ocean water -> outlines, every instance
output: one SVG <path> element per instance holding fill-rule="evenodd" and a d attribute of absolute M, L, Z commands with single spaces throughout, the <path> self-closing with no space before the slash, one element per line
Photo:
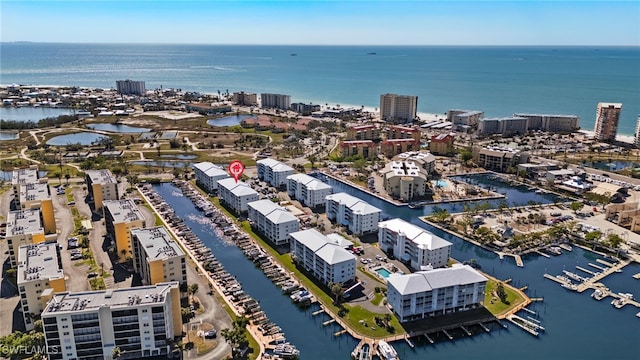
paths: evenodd
<path fill-rule="evenodd" d="M 379 95 L 385 93 L 418 95 L 418 112 L 445 113 L 448 109 L 459 108 L 485 111 L 485 117 L 509 116 L 517 112 L 568 114 L 579 115 L 582 129 L 593 130 L 597 102 L 621 102 L 623 106 L 619 128 L 619 134 L 633 135 L 640 107 L 640 47 L 478 47 L 277 46 L 158 45 L 31 43 L 0 43 L 1 84 L 34 84 L 115 87 L 115 81 L 121 79 L 145 80 L 148 89 L 163 87 L 212 93 L 240 91 L 282 93 L 291 95 L 292 102 L 304 102 L 379 107 Z"/>

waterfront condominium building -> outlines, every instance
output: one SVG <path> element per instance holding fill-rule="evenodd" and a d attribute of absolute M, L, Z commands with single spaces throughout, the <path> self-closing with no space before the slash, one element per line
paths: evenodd
<path fill-rule="evenodd" d="M 218 181 L 222 179 L 229 178 L 229 174 L 222 168 L 210 162 L 202 162 L 191 165 L 193 167 L 197 185 L 198 185 L 202 188 L 209 193 L 213 193 L 218 190 Z"/>
<path fill-rule="evenodd" d="M 325 285 L 340 283 L 345 285 L 354 281 L 356 273 L 356 257 L 333 240 L 324 235 L 315 229 L 307 229 L 289 234 L 291 254 L 293 261 L 310 273 Z"/>
<path fill-rule="evenodd" d="M 120 349 L 121 355 L 118 359 L 134 359 L 155 356 L 167 356 L 171 350 L 171 342 L 182 335 L 182 325 L 179 286 L 176 281 L 148 286 L 73 293 L 65 292 L 54 295 L 48 303 L 42 314 L 42 319 L 47 349 L 54 349 L 48 356 L 49 360 L 94 359 L 113 359 L 113 351 L 116 347 Z"/>
<path fill-rule="evenodd" d="M 510 148 L 492 147 L 483 148 L 476 145 L 473 149 L 473 159 L 476 164 L 486 169 L 502 172 L 506 172 L 510 168 L 515 167 L 519 164 L 528 162 L 529 158 L 528 153 L 521 152 Z"/>
<path fill-rule="evenodd" d="M 290 197 L 297 200 L 302 204 L 311 208 L 313 208 L 324 205 L 326 196 L 330 195 L 333 191 L 331 186 L 315 178 L 308 175 L 299 173 L 287 176 L 287 191 Z"/>
<path fill-rule="evenodd" d="M 384 185 L 385 189 L 390 196 L 406 201 L 410 201 L 416 198 L 425 196 L 428 190 L 429 174 L 426 169 L 422 168 L 412 161 L 391 161 L 385 165 L 385 168 L 381 171 L 384 181 Z"/>
<path fill-rule="evenodd" d="M 525 134 L 528 130 L 527 119 L 522 117 L 506 117 L 504 118 L 486 118 L 479 120 L 477 133 L 481 136 L 485 136 L 497 134 L 504 136 L 508 136 L 520 134 L 520 135 Z"/>
<path fill-rule="evenodd" d="M 595 140 L 606 142 L 614 141 L 616 137 L 619 119 L 622 108 L 622 103 L 604 103 L 600 102 L 597 107 L 595 126 L 594 133 L 595 131 Z"/>
<path fill-rule="evenodd" d="M 359 235 L 377 231 L 381 210 L 360 199 L 343 192 L 327 196 L 325 205 L 326 213 L 328 219 L 346 227 L 354 234 Z"/>
<path fill-rule="evenodd" d="M 130 94 L 135 95 L 141 95 L 145 94 L 146 90 L 145 85 L 145 81 L 135 81 L 126 79 L 128 80 L 117 80 L 116 83 L 117 91 L 119 94 L 128 95 Z"/>
<path fill-rule="evenodd" d="M 372 140 L 372 141 L 380 139 L 380 129 L 376 126 L 372 124 L 363 125 L 350 127 L 346 129 L 347 131 L 346 140 Z"/>
<path fill-rule="evenodd" d="M 413 121 L 417 115 L 417 108 L 418 96 L 411 96 L 391 94 L 384 94 L 380 96 L 380 116 L 381 120 L 391 122 L 405 123 Z"/>
<path fill-rule="evenodd" d="M 186 263 L 185 254 L 164 226 L 156 226 L 158 227 L 132 229 L 131 234 L 133 253 L 133 267 L 140 276 L 143 284 L 152 285 L 159 283 L 176 281 L 182 285 L 187 283 Z"/>
<path fill-rule="evenodd" d="M 143 228 L 146 226 L 144 216 L 135 203 L 133 199 L 126 199 L 122 200 L 112 200 L 104 201 L 104 215 L 106 232 L 113 242 L 116 248 L 119 260 L 121 262 L 126 261 L 127 257 L 133 257 L 131 237 L 131 230 L 137 228 Z"/>
<path fill-rule="evenodd" d="M 299 230 L 299 219 L 286 209 L 276 204 L 270 200 L 265 199 L 252 202 L 248 204 L 248 218 L 253 228 L 265 239 L 270 241 L 276 245 L 286 244 L 288 241 L 288 234 Z"/>
<path fill-rule="evenodd" d="M 527 128 L 529 131 L 536 130 L 555 133 L 568 133 L 577 131 L 579 128 L 579 118 L 574 115 L 537 114 L 518 113 L 513 116 L 527 119 Z"/>
<path fill-rule="evenodd" d="M 95 210 L 100 210 L 103 206 L 103 201 L 108 200 L 119 200 L 119 193 L 117 179 L 108 169 L 104 169 L 100 170 L 85 170 L 85 180 L 89 194 L 93 200 Z"/>
<path fill-rule="evenodd" d="M 7 219 L 6 233 L 5 237 L 8 246 L 10 263 L 11 267 L 15 268 L 17 264 L 17 252 L 19 247 L 23 245 L 43 243 L 46 239 L 39 209 L 27 209 L 25 210 L 16 210 L 8 212 Z M 58 235 L 54 235 L 54 239 Z"/>
<path fill-rule="evenodd" d="M 429 144 L 429 151 L 434 154 L 439 155 L 447 155 L 451 154 L 455 152 L 455 148 L 454 144 L 455 138 L 455 133 L 442 133 L 444 134 L 435 135 L 431 137 Z"/>
<path fill-rule="evenodd" d="M 371 140 L 355 140 L 351 141 L 341 141 L 339 149 L 341 157 L 348 157 L 358 155 L 362 156 L 362 158 L 369 160 L 376 160 L 378 153 L 377 149 L 378 145 Z"/>
<path fill-rule="evenodd" d="M 266 182 L 272 186 L 278 188 L 286 185 L 288 176 L 293 174 L 294 170 L 293 168 L 283 163 L 271 158 L 265 158 L 257 161 L 257 174 L 259 179 Z"/>
<path fill-rule="evenodd" d="M 319 111 L 321 110 L 321 106 L 318 104 L 292 103 L 294 104 L 291 104 L 291 109 L 296 112 L 302 114 L 300 115 L 306 116 L 310 115 L 314 112 Z"/>
<path fill-rule="evenodd" d="M 429 232 L 422 228 L 397 218 L 386 221 L 380 222 L 378 226 L 378 242 L 380 249 L 393 254 L 393 256 L 407 264 L 414 269 L 423 270 L 429 267 L 436 268 L 447 266 L 450 257 L 452 244 L 445 240 Z"/>
<path fill-rule="evenodd" d="M 258 192 L 251 188 L 250 184 L 240 181 L 236 182 L 234 178 L 227 178 L 218 181 L 218 197 L 221 203 L 239 215 L 247 213 L 248 209 L 248 203 L 259 200 L 259 196 Z"/>
<path fill-rule="evenodd" d="M 291 105 L 291 100 L 290 95 L 275 94 L 267 93 L 260 93 L 261 101 L 261 108 L 274 108 L 284 110 L 290 109 Z"/>
<path fill-rule="evenodd" d="M 638 148 L 640 148 L 640 114 L 637 119 L 636 129 L 635 134 L 634 141 L 634 145 Z"/>
<path fill-rule="evenodd" d="M 452 122 L 454 128 L 462 130 L 463 129 L 468 129 L 477 127 L 478 122 L 484 117 L 484 112 L 480 111 L 476 111 L 462 110 L 455 109 L 447 111 L 447 121 Z"/>
<path fill-rule="evenodd" d="M 33 329 L 33 320 L 35 316 L 39 316 L 46 306 L 46 302 L 54 292 L 61 292 L 66 291 L 65 281 L 59 249 L 55 241 L 33 244 L 20 246 L 18 250 L 17 275 L 17 284 L 20 297 L 20 302 L 26 330 L 28 331 Z"/>
<path fill-rule="evenodd" d="M 257 100 L 257 95 L 254 93 L 246 93 L 243 91 L 239 92 L 234 92 L 232 96 L 232 102 L 237 105 L 249 106 L 253 106 L 257 105 L 258 101 Z"/>
<path fill-rule="evenodd" d="M 388 304 L 401 323 L 457 312 L 475 309 L 482 306 L 487 279 L 481 274 L 467 265 L 455 264 L 450 268 L 445 268 L 428 271 L 420 271 L 415 273 L 397 276 L 392 276 L 387 279 L 387 294 Z"/>
<path fill-rule="evenodd" d="M 402 161 L 409 161 L 413 162 L 425 170 L 428 175 L 435 171 L 436 157 L 429 152 L 425 151 L 414 151 L 412 152 L 408 152 L 397 155 L 394 159 Z"/>

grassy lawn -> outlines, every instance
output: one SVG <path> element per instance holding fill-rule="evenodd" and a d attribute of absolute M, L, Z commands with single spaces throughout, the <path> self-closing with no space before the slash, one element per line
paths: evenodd
<path fill-rule="evenodd" d="M 381 303 L 384 297 L 384 295 L 380 292 L 381 293 L 376 293 L 375 292 L 374 297 L 370 302 L 374 305 L 379 306 Z"/>
<path fill-rule="evenodd" d="M 521 295 L 510 286 L 506 284 L 504 286 L 505 291 L 507 295 L 507 301 L 509 304 L 502 303 L 499 298 L 493 296 L 492 294 L 496 288 L 498 283 L 495 279 L 489 279 L 486 285 L 484 306 L 495 316 L 499 315 L 520 304 L 524 302 L 525 300 Z"/>
<path fill-rule="evenodd" d="M 358 269 L 368 277 L 373 280 L 377 282 L 386 286 L 386 284 L 378 277 L 372 274 L 365 270 L 363 266 L 358 266 Z"/>
<path fill-rule="evenodd" d="M 205 332 L 213 329 L 213 325 L 206 323 L 199 325 L 198 330 L 189 330 L 187 339 L 193 343 L 198 355 L 205 354 L 214 349 L 218 344 L 218 340 L 208 339 L 203 338 L 205 337 L 198 336 L 198 331 L 203 331 Z"/>

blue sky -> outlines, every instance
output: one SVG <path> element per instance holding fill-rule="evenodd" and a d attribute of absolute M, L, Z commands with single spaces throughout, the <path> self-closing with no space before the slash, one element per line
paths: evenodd
<path fill-rule="evenodd" d="M 0 0 L 0 41 L 144 43 L 246 44 L 411 45 L 640 45 L 640 1 L 447 1 L 214 1 L 105 1 L 12 1 Z"/>

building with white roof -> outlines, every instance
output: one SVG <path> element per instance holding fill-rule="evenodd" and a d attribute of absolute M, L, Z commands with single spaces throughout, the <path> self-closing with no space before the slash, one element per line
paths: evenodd
<path fill-rule="evenodd" d="M 326 213 L 328 219 L 336 222 L 341 225 L 346 226 L 348 230 L 357 235 L 373 232 L 377 231 L 378 223 L 380 218 L 381 210 L 373 206 L 362 200 L 343 192 L 327 196 L 325 205 Z"/>
<path fill-rule="evenodd" d="M 518 113 L 513 116 L 528 119 L 527 128 L 529 131 L 534 130 L 539 130 L 549 132 L 573 132 L 579 130 L 579 120 L 578 116 L 572 115 L 541 114 L 522 113 Z"/>
<path fill-rule="evenodd" d="M 512 116 L 514 117 L 494 118 L 486 118 L 478 120 L 478 130 L 477 128 L 478 135 L 483 136 L 496 134 L 500 134 L 503 136 L 509 136 L 518 134 L 522 135 L 527 133 L 528 129 L 527 125 L 528 121 L 527 118 Z"/>
<path fill-rule="evenodd" d="M 447 265 L 450 257 L 452 244 L 445 240 L 429 232 L 422 228 L 398 218 L 378 223 L 378 242 L 380 249 L 386 252 L 391 250 L 396 258 L 408 264 L 414 269 L 423 269 L 430 266 L 433 268 L 443 267 Z"/>
<path fill-rule="evenodd" d="M 31 184 L 40 182 L 37 166 L 33 167 L 26 168 L 20 169 L 16 169 L 12 171 L 11 181 L 15 198 L 19 197 L 21 187 L 27 184 Z M 44 183 L 48 179 L 44 178 Z"/>
<path fill-rule="evenodd" d="M 196 179 L 196 183 L 202 188 L 209 193 L 212 193 L 218 190 L 218 181 L 222 179 L 229 178 L 229 174 L 225 170 L 218 166 L 210 162 L 201 162 L 192 165 L 195 175 Z"/>
<path fill-rule="evenodd" d="M 5 239 L 6 239 L 9 251 L 10 266 L 15 269 L 17 263 L 17 251 L 20 246 L 25 245 L 42 243 L 46 240 L 39 209 L 27 209 L 25 210 L 19 210 L 9 211 L 7 217 L 7 222 Z"/>
<path fill-rule="evenodd" d="M 257 161 L 257 173 L 260 180 L 264 181 L 277 188 L 287 184 L 287 177 L 293 174 L 294 170 L 293 168 L 283 163 L 271 158 L 265 158 Z"/>
<path fill-rule="evenodd" d="M 104 200 L 118 200 L 120 196 L 116 177 L 107 169 L 102 169 L 100 170 L 85 170 L 85 179 L 88 191 L 93 200 L 95 209 L 98 210 L 102 209 Z"/>
<path fill-rule="evenodd" d="M 299 173 L 287 176 L 287 191 L 290 197 L 297 200 L 302 204 L 309 207 L 314 208 L 325 204 L 325 200 L 326 196 L 330 195 L 333 191 L 331 186 L 315 178 L 305 174 Z"/>
<path fill-rule="evenodd" d="M 171 350 L 171 342 L 182 335 L 182 325 L 179 285 L 176 281 L 148 286 L 72 293 L 64 292 L 52 296 L 42 314 L 42 318 L 47 349 L 57 349 L 48 354 L 48 359 L 112 359 L 113 348 L 118 347 L 122 354 L 121 359 L 134 359 L 153 356 L 167 356 Z"/>
<path fill-rule="evenodd" d="M 138 228 L 144 228 L 146 224 L 144 216 L 135 203 L 133 199 L 126 199 L 114 201 L 104 201 L 104 214 L 106 233 L 114 241 L 119 259 L 121 261 L 125 261 L 128 256 L 133 256 L 131 240 L 131 229 Z"/>
<path fill-rule="evenodd" d="M 46 234 L 56 233 L 56 226 L 55 217 L 52 199 L 48 183 L 44 182 L 37 182 L 33 183 L 30 183 L 20 186 L 18 196 L 13 200 L 16 200 L 21 209 L 40 209 L 44 229 Z"/>
<path fill-rule="evenodd" d="M 46 303 L 42 297 L 55 292 L 62 292 L 66 290 L 64 275 L 58 246 L 56 241 L 20 246 L 18 250 L 17 279 L 17 284 L 20 296 L 20 302 L 26 330 L 28 331 L 33 329 L 33 316 L 39 316 L 45 307 Z"/>
<path fill-rule="evenodd" d="M 425 151 L 412 151 L 403 153 L 402 153 L 393 158 L 396 160 L 403 161 L 411 161 L 415 163 L 421 167 L 426 170 L 427 174 L 431 174 L 435 170 L 436 158 L 432 153 Z"/>
<path fill-rule="evenodd" d="M 271 241 L 276 245 L 286 244 L 289 240 L 288 234 L 299 230 L 299 219 L 284 208 L 267 199 L 252 202 L 248 204 L 248 217 L 252 227 L 267 240 Z"/>
<path fill-rule="evenodd" d="M 384 179 L 384 186 L 387 193 L 391 196 L 405 201 L 409 201 L 415 198 L 422 197 L 426 195 L 428 188 L 429 181 L 428 179 L 429 175 L 426 169 L 419 166 L 414 162 L 410 161 L 391 161 L 385 165 L 384 169 L 380 171 Z"/>
<path fill-rule="evenodd" d="M 299 265 L 312 274 L 323 283 L 327 285 L 331 283 L 340 283 L 345 284 L 354 280 L 356 272 L 356 257 L 333 239 L 326 236 L 315 229 L 308 229 L 289 234 L 291 252 L 293 260 Z"/>
<path fill-rule="evenodd" d="M 164 226 L 156 226 L 158 227 L 132 229 L 131 234 L 133 253 L 133 266 L 140 276 L 143 284 L 152 285 L 163 282 L 169 282 L 176 281 L 182 285 L 187 283 L 186 265 L 185 254 L 173 237 L 168 232 Z"/>
<path fill-rule="evenodd" d="M 477 271 L 467 265 L 455 264 L 450 268 L 446 268 L 427 271 L 422 271 L 406 275 L 390 276 L 387 280 L 387 296 L 388 304 L 398 318 L 400 322 L 406 322 L 478 308 L 483 304 L 487 279 Z"/>
<path fill-rule="evenodd" d="M 248 212 L 248 203 L 259 200 L 259 196 L 258 192 L 251 188 L 249 184 L 239 181 L 236 182 L 234 178 L 226 178 L 218 181 L 218 196 L 221 203 L 231 209 L 237 214 L 242 214 Z"/>

